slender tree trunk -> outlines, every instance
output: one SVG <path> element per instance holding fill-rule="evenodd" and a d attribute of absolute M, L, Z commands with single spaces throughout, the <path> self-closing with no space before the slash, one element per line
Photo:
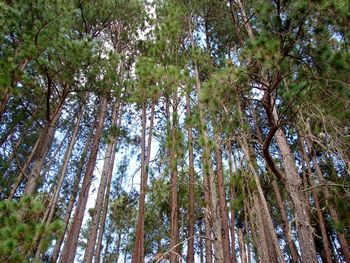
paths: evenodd
<path fill-rule="evenodd" d="M 70 263 L 74 261 L 80 230 L 84 216 L 86 206 L 88 198 L 89 192 L 97 157 L 99 145 L 102 135 L 104 121 L 107 109 L 107 97 L 105 96 L 101 99 L 100 106 L 100 111 L 96 126 L 97 126 L 92 147 L 90 157 L 87 166 L 85 175 L 83 181 L 81 191 L 79 195 L 78 201 L 72 224 L 69 231 L 62 254 L 60 261 L 62 263 Z"/>
<path fill-rule="evenodd" d="M 178 204 L 178 180 L 177 175 L 178 177 L 177 168 L 177 122 L 177 88 L 173 95 L 173 105 L 172 124 L 171 133 L 172 139 L 170 155 L 171 182 L 171 221 L 170 248 L 174 248 L 169 255 L 170 259 L 170 263 L 174 263 L 178 262 L 179 256 L 179 249 L 177 245 L 178 241 Z"/>
<path fill-rule="evenodd" d="M 33 159 L 37 148 L 40 142 L 40 137 L 39 137 L 36 142 L 25 164 L 20 170 L 20 172 L 13 187 L 12 188 L 8 198 L 8 200 L 12 200 L 18 188 L 21 184 L 23 179 L 25 176 L 26 171 L 28 168 Z"/>
<path fill-rule="evenodd" d="M 57 262 L 57 261 L 61 248 L 64 238 L 66 232 L 68 228 L 69 222 L 73 208 L 75 200 L 79 190 L 79 185 L 83 170 L 84 165 L 90 145 L 92 140 L 92 136 L 94 131 L 94 126 L 92 126 L 85 144 L 81 157 L 79 161 L 77 170 L 72 189 L 72 192 L 70 196 L 65 215 L 63 222 L 65 227 L 64 228 L 63 233 L 57 238 L 52 255 L 50 261 L 52 263 Z"/>
<path fill-rule="evenodd" d="M 221 218 L 221 228 L 222 238 L 223 254 L 223 258 L 224 262 L 232 262 L 231 260 L 230 245 L 229 239 L 228 220 L 227 214 L 226 197 L 225 191 L 224 178 L 222 164 L 222 152 L 220 147 L 221 143 L 221 142 L 220 138 L 218 134 L 215 134 L 215 139 L 217 144 L 216 151 L 217 173 L 218 190 L 219 202 L 219 206 Z"/>
<path fill-rule="evenodd" d="M 241 228 L 238 228 L 238 236 L 240 247 L 241 262 L 243 263 L 247 263 L 247 258 L 246 254 L 244 238 L 243 233 Z"/>
<path fill-rule="evenodd" d="M 272 183 L 276 197 L 279 207 L 282 219 L 282 227 L 286 240 L 287 238 L 287 242 L 292 258 L 292 262 L 297 263 L 299 258 L 297 250 L 293 241 L 291 237 L 291 234 L 288 222 L 287 216 L 283 203 L 279 188 L 276 182 L 275 178 L 273 178 Z M 252 112 L 253 120 L 258 138 L 261 143 L 263 142 L 263 137 L 260 128 L 259 120 L 257 116 L 256 111 L 252 103 L 250 103 L 250 107 Z M 267 164 L 268 171 L 272 174 L 272 173 Z"/>
<path fill-rule="evenodd" d="M 271 240 L 276 252 L 277 259 L 272 260 L 274 261 L 278 260 L 281 262 L 286 262 L 280 248 L 271 216 L 263 190 L 261 186 L 258 172 L 256 170 L 255 157 L 253 151 L 249 145 L 247 138 L 247 135 L 243 134 L 239 140 L 241 147 L 242 148 L 250 170 L 256 183 L 256 185 L 260 200 L 262 205 L 263 213 L 266 216 L 267 226 L 269 230 L 269 233 Z M 241 125 L 246 125 L 246 121 L 239 98 L 236 98 L 236 102 L 240 120 Z"/>
<path fill-rule="evenodd" d="M 230 178 L 230 191 L 229 189 L 231 208 L 230 210 L 231 214 L 230 227 L 231 247 L 231 259 L 232 263 L 236 263 L 237 262 L 235 244 L 235 212 L 232 203 L 235 198 L 234 180 L 233 175 L 232 155 L 232 151 L 231 142 L 229 142 L 228 151 L 229 170 Z"/>
<path fill-rule="evenodd" d="M 303 159 L 306 163 L 307 168 L 307 172 L 309 180 L 312 190 L 311 189 L 312 192 L 316 208 L 317 215 L 321 231 L 322 239 L 323 249 L 327 262 L 327 263 L 331 263 L 332 261 L 332 257 L 330 249 L 330 246 L 327 233 L 323 216 L 321 208 L 319 199 L 315 189 L 315 183 L 312 177 L 312 172 L 309 158 L 306 153 L 303 145 L 301 141 L 300 142 L 300 146 L 301 154 Z"/>
<path fill-rule="evenodd" d="M 288 220 L 287 215 L 283 201 L 280 191 L 280 190 L 275 179 L 272 179 L 272 184 L 276 197 L 282 220 L 282 227 L 284 234 L 285 238 L 286 238 L 290 254 L 292 259 L 290 260 L 294 263 L 298 263 L 299 261 L 299 257 L 294 241 L 292 240 L 292 236 Z"/>
<path fill-rule="evenodd" d="M 187 127 L 188 135 L 188 140 L 189 162 L 189 197 L 188 220 L 188 237 L 189 239 L 187 245 L 188 252 L 187 255 L 187 262 L 190 263 L 194 263 L 194 225 L 195 221 L 194 216 L 194 206 L 195 202 L 194 189 L 194 180 L 195 180 L 194 176 L 195 172 L 194 167 L 193 141 L 193 139 L 192 130 L 190 126 Z M 190 98 L 189 94 L 186 94 L 186 103 L 187 117 L 191 119 Z"/>
<path fill-rule="evenodd" d="M 113 171 L 114 159 L 112 163 L 112 157 L 115 147 L 117 137 L 110 134 L 108 138 L 108 143 L 101 177 L 96 200 L 95 206 L 95 210 L 94 214 L 92 218 L 92 222 L 89 233 L 87 241 L 87 245 L 85 250 L 84 261 L 86 263 L 91 263 L 93 259 L 98 229 L 100 224 L 101 213 L 104 200 L 105 193 L 109 176 L 109 173 Z M 111 125 L 112 127 L 116 124 L 117 120 L 117 114 L 119 110 L 119 103 L 115 102 L 113 106 L 112 112 L 112 116 Z"/>
<path fill-rule="evenodd" d="M 40 173 L 42 169 L 43 165 L 51 144 L 54 137 L 56 125 L 60 117 L 62 112 L 65 99 L 68 93 L 68 89 L 69 88 L 65 87 L 62 97 L 58 105 L 56 110 L 50 119 L 49 119 L 47 124 L 41 134 L 39 143 L 37 148 L 35 152 L 34 158 L 35 160 L 24 191 L 24 195 L 32 195 L 36 190 L 38 182 L 40 178 Z"/>
<path fill-rule="evenodd" d="M 100 261 L 102 246 L 102 241 L 105 229 L 105 225 L 106 221 L 107 213 L 108 208 L 110 191 L 112 180 L 114 164 L 116 152 L 117 151 L 113 150 L 112 153 L 110 161 L 112 165 L 109 166 L 108 178 L 107 183 L 107 187 L 104 200 L 103 205 L 101 220 L 101 225 L 98 233 L 98 237 L 96 247 L 95 259 L 94 261 L 95 263 L 99 263 Z M 122 110 L 120 108 L 118 122 L 118 127 L 122 126 L 121 125 L 122 114 Z M 117 142 L 117 137 L 113 148 L 114 149 Z"/>
<path fill-rule="evenodd" d="M 147 146 L 147 153 L 145 144 L 146 140 L 146 104 L 143 105 L 142 114 L 142 136 L 141 149 L 141 181 L 140 186 L 139 209 L 139 214 L 136 229 L 136 234 L 132 260 L 133 263 L 144 263 L 144 227 L 145 205 L 145 200 L 147 183 L 151 149 L 152 136 L 154 121 L 154 113 L 155 101 L 152 104 L 149 130 Z"/>
<path fill-rule="evenodd" d="M 44 222 L 47 228 L 52 221 L 56 207 L 59 198 L 59 194 L 61 190 L 66 173 L 69 161 L 75 144 L 79 129 L 80 125 L 80 122 L 84 112 L 84 108 L 85 104 L 80 107 L 80 111 L 76 120 L 73 132 L 69 145 L 66 151 L 63 159 L 63 163 L 57 176 L 58 179 L 56 187 L 54 189 L 54 193 L 52 197 L 51 197 L 48 205 L 48 209 L 46 211 L 43 220 L 43 224 Z M 40 255 L 41 251 L 41 241 L 35 253 L 35 257 L 34 258 L 35 260 L 39 260 Z M 40 239 L 40 236 L 36 237 Z"/>
<path fill-rule="evenodd" d="M 309 139 L 306 139 L 306 144 L 308 148 L 308 151 L 311 155 L 313 166 L 315 169 L 318 180 L 321 183 L 327 183 L 318 164 L 315 153 L 313 149 L 312 144 Z M 349 246 L 347 240 L 345 236 L 342 232 L 335 230 L 337 234 L 342 251 L 344 256 L 346 260 L 346 262 L 350 262 L 350 251 Z M 332 218 L 335 224 L 339 221 L 339 217 L 337 212 L 331 203 L 328 203 L 328 208 Z M 321 185 L 321 189 L 325 196 L 328 201 L 331 197 L 331 194 L 329 190 L 327 185 Z M 307 122 L 307 126 L 306 129 L 309 136 L 311 137 L 312 133 L 309 125 Z"/>

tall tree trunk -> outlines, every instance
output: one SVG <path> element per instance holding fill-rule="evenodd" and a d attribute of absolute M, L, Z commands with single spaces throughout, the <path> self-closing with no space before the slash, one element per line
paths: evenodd
<path fill-rule="evenodd" d="M 272 178 L 272 183 L 280 211 L 282 219 L 282 227 L 289 249 L 292 258 L 292 262 L 297 263 L 299 258 L 297 250 L 294 243 L 292 239 L 289 225 L 286 212 L 284 206 L 278 185 L 277 184 L 275 178 Z M 256 130 L 257 136 L 261 144 L 262 142 L 263 144 L 263 137 L 260 129 L 260 125 L 258 117 L 255 109 L 251 102 L 249 106 L 250 106 L 252 113 L 253 121 L 256 128 Z M 272 173 L 267 164 L 267 168 L 269 172 L 273 175 Z"/>
<path fill-rule="evenodd" d="M 105 155 L 104 163 L 101 177 L 96 200 L 95 205 L 95 211 L 93 215 L 89 233 L 87 241 L 87 245 L 85 250 L 84 261 L 86 263 L 91 263 L 93 259 L 98 229 L 100 224 L 101 213 L 103 205 L 107 183 L 109 177 L 109 173 L 113 171 L 114 159 L 112 163 L 112 157 L 115 147 L 117 137 L 111 134 L 108 137 L 108 142 L 107 149 Z M 111 127 L 115 126 L 117 121 L 119 108 L 119 103 L 115 102 L 112 110 L 112 114 Z"/>
<path fill-rule="evenodd" d="M 321 185 L 321 189 L 325 196 L 328 201 L 331 197 L 331 194 L 328 188 L 327 183 L 323 175 L 317 160 L 316 155 L 313 148 L 312 142 L 308 139 L 306 137 L 306 144 L 308 148 L 308 151 L 311 155 L 313 166 L 315 169 L 318 180 L 321 184 L 325 182 L 325 185 Z M 350 262 L 350 251 L 349 246 L 347 240 L 345 236 L 342 232 L 335 230 L 336 231 L 343 254 L 346 260 L 346 262 Z M 328 208 L 332 218 L 336 225 L 339 221 L 339 217 L 337 212 L 334 207 L 331 203 L 328 203 Z M 307 123 L 306 129 L 307 135 L 311 137 L 312 139 L 312 134 L 311 129 L 309 123 Z"/>
<path fill-rule="evenodd" d="M 139 212 L 137 224 L 136 229 L 136 233 L 135 242 L 132 259 L 133 263 L 144 263 L 144 228 L 145 206 L 145 200 L 147 183 L 151 149 L 152 136 L 154 121 L 154 112 L 155 102 L 152 102 L 151 111 L 150 123 L 148 136 L 147 149 L 145 144 L 146 140 L 146 104 L 144 103 L 142 111 L 142 126 L 141 159 L 141 181 L 140 185 L 139 208 Z"/>
<path fill-rule="evenodd" d="M 189 239 L 187 245 L 188 252 L 187 255 L 187 262 L 190 263 L 194 263 L 194 225 L 195 221 L 194 216 L 194 206 L 195 202 L 194 189 L 194 180 L 195 180 L 194 176 L 195 172 L 194 167 L 193 141 L 193 139 L 192 130 L 190 126 L 187 127 L 188 135 L 188 141 L 189 163 L 189 196 L 188 219 L 188 237 Z M 191 118 L 190 95 L 186 93 L 186 102 L 187 118 Z"/>
<path fill-rule="evenodd" d="M 65 87 L 63 93 L 62 97 L 55 111 L 52 116 L 49 116 L 49 120 L 41 134 L 39 144 L 35 152 L 34 158 L 34 162 L 33 167 L 28 178 L 24 192 L 24 195 L 32 195 L 36 190 L 38 182 L 40 178 L 40 173 L 42 169 L 44 163 L 55 133 L 56 125 L 61 115 L 66 97 L 68 93 L 68 87 Z"/>
<path fill-rule="evenodd" d="M 300 140 L 300 147 L 302 158 L 306 163 L 307 171 L 308 176 L 311 187 L 312 194 L 314 199 L 318 219 L 320 228 L 321 230 L 323 249 L 327 262 L 327 263 L 331 263 L 332 261 L 332 257 L 330 249 L 330 246 L 326 229 L 324 219 L 322 212 L 322 210 L 318 196 L 318 195 L 315 189 L 315 183 L 312 174 L 309 157 L 307 155 L 305 151 L 303 143 Z"/>
<path fill-rule="evenodd" d="M 57 262 L 57 261 L 61 248 L 64 238 L 66 232 L 68 228 L 69 222 L 73 208 L 79 189 L 80 180 L 82 176 L 83 169 L 89 148 L 90 144 L 91 146 L 93 131 L 94 133 L 94 124 L 90 129 L 88 137 L 86 140 L 84 148 L 80 159 L 77 168 L 76 176 L 75 176 L 71 194 L 69 200 L 64 218 L 63 222 L 64 224 L 64 229 L 62 234 L 58 236 L 54 248 L 50 261 L 52 263 Z"/>
<path fill-rule="evenodd" d="M 232 204 L 234 199 L 235 199 L 235 194 L 233 172 L 232 155 L 232 151 L 231 142 L 229 142 L 228 149 L 229 172 L 230 176 L 230 187 L 229 191 L 230 197 L 230 211 L 231 215 L 230 226 L 231 248 L 231 259 L 232 263 L 236 263 L 237 261 L 235 243 L 235 212 Z"/>
<path fill-rule="evenodd" d="M 26 174 L 26 171 L 31 163 L 34 157 L 36 150 L 38 147 L 41 138 L 39 137 L 33 147 L 31 153 L 26 161 L 25 165 L 21 168 L 20 167 L 20 172 L 18 176 L 14 185 L 12 186 L 11 191 L 9 195 L 8 200 L 12 200 L 19 186 L 21 185 L 22 181 Z"/>
<path fill-rule="evenodd" d="M 244 153 L 245 159 L 247 160 L 248 166 L 252 174 L 255 181 L 259 197 L 262 205 L 263 213 L 266 217 L 268 230 L 271 240 L 276 252 L 277 259 L 272 260 L 275 261 L 286 262 L 280 248 L 271 216 L 263 190 L 261 186 L 258 172 L 256 170 L 255 156 L 252 149 L 248 142 L 246 133 L 242 135 L 238 140 Z M 245 116 L 239 98 L 236 98 L 236 102 L 240 120 L 241 126 L 247 125 L 246 117 Z"/>
<path fill-rule="evenodd" d="M 243 263 L 247 263 L 247 258 L 246 254 L 244 238 L 243 233 L 241 228 L 238 228 L 238 236 L 240 247 L 241 262 Z"/>
<path fill-rule="evenodd" d="M 174 263 L 178 262 L 179 256 L 179 249 L 177 245 L 178 241 L 178 193 L 178 180 L 177 175 L 178 177 L 177 168 L 177 144 L 176 146 L 177 140 L 177 102 L 177 89 L 175 89 L 173 96 L 173 107 L 172 122 L 171 135 L 172 139 L 171 146 L 170 157 L 171 181 L 171 218 L 170 248 L 172 249 L 169 256 L 170 260 L 170 263 Z"/>
<path fill-rule="evenodd" d="M 57 177 L 58 179 L 56 187 L 54 189 L 54 193 L 52 197 L 51 197 L 48 205 L 48 209 L 46 211 L 43 220 L 43 224 L 44 222 L 47 228 L 50 223 L 51 223 L 56 209 L 56 205 L 58 201 L 59 197 L 59 194 L 61 190 L 66 173 L 68 166 L 69 161 L 75 144 L 79 129 L 80 125 L 80 122 L 84 112 L 85 104 L 83 104 L 80 108 L 74 127 L 73 134 L 72 134 L 70 142 L 66 151 L 63 159 L 63 163 L 58 173 Z M 35 257 L 34 258 L 35 260 L 39 260 L 40 255 L 41 251 L 41 245 L 40 243 L 35 253 Z"/>
<path fill-rule="evenodd" d="M 87 166 L 81 189 L 78 199 L 78 201 L 76 209 L 71 227 L 67 237 L 60 261 L 62 263 L 69 263 L 73 262 L 76 254 L 76 249 L 78 242 L 80 230 L 84 216 L 86 206 L 88 198 L 89 192 L 97 157 L 99 145 L 101 140 L 105 117 L 107 109 L 107 96 L 103 96 L 101 99 L 99 109 L 100 107 L 100 112 L 97 121 L 97 126 L 92 147 L 89 160 Z"/>
<path fill-rule="evenodd" d="M 116 154 L 116 150 L 113 150 L 112 153 L 110 161 L 113 164 L 109 166 L 110 171 L 108 173 L 107 187 L 103 204 L 103 206 L 101 218 L 101 225 L 98 233 L 98 237 L 96 247 L 95 259 L 94 261 L 95 263 L 99 263 L 100 261 L 102 246 L 102 241 L 105 229 L 106 220 L 109 201 L 110 191 L 112 180 L 114 164 Z M 118 123 L 117 127 L 121 127 L 122 111 L 120 107 L 119 114 Z M 117 137 L 115 143 L 116 144 L 117 142 Z M 113 148 L 114 149 L 115 149 L 115 145 Z"/>
<path fill-rule="evenodd" d="M 286 238 L 289 250 L 291 257 L 291 262 L 296 263 L 300 262 L 299 261 L 299 256 L 294 242 L 292 239 L 292 235 L 289 224 L 287 215 L 283 201 L 280 191 L 280 190 L 275 179 L 272 179 L 272 184 L 280 212 L 282 220 L 282 227 L 284 234 L 285 238 Z"/>
<path fill-rule="evenodd" d="M 224 262 L 232 262 L 231 260 L 230 245 L 229 239 L 228 220 L 227 214 L 226 197 L 225 191 L 224 178 L 222 164 L 222 151 L 220 147 L 221 143 L 220 136 L 217 134 L 215 134 L 215 138 L 217 146 L 216 149 L 217 174 L 218 191 L 219 201 L 219 206 L 221 218 L 221 226 L 222 240 L 223 254 L 223 258 Z"/>

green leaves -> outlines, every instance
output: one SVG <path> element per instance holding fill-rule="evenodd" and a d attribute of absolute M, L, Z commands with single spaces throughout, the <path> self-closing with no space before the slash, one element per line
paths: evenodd
<path fill-rule="evenodd" d="M 9 200 L 0 201 L 0 260 L 3 262 L 28 262 L 31 257 L 31 252 L 35 245 L 33 242 L 35 236 L 40 233 L 44 239 L 43 252 L 47 249 L 52 239 L 62 231 L 63 227 L 61 221 L 55 221 L 49 224 L 47 227 L 43 224 L 39 223 L 40 219 L 44 212 L 43 199 L 39 197 L 31 197 L 27 196 L 17 201 L 7 201 Z"/>

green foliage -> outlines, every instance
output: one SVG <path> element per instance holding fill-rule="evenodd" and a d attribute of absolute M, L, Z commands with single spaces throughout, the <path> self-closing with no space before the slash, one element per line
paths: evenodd
<path fill-rule="evenodd" d="M 31 257 L 31 252 L 34 247 L 34 237 L 40 233 L 43 239 L 42 247 L 42 251 L 46 251 L 51 241 L 60 234 L 63 229 L 62 221 L 55 221 L 46 226 L 40 223 L 40 219 L 45 210 L 43 204 L 43 199 L 39 197 L 30 197 L 26 196 L 18 201 L 0 201 L 0 258 L 2 262 L 28 262 Z"/>

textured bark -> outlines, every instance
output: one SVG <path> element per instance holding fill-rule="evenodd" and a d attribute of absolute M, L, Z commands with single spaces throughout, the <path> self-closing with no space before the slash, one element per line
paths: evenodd
<path fill-rule="evenodd" d="M 242 134 L 244 135 L 238 140 L 244 153 L 245 158 L 248 164 L 249 169 L 251 172 L 256 183 L 259 198 L 262 205 L 263 214 L 266 218 L 266 223 L 267 223 L 269 239 L 271 238 L 271 243 L 274 247 L 276 252 L 276 258 L 271 260 L 276 261 L 285 262 L 285 260 L 279 245 L 272 219 L 264 193 L 260 183 L 259 175 L 256 169 L 256 164 L 254 152 L 248 142 L 246 134 Z M 241 126 L 247 125 L 247 121 L 242 108 L 239 98 L 236 98 L 236 102 L 240 120 Z"/>
<path fill-rule="evenodd" d="M 50 147 L 55 133 L 56 125 L 60 117 L 62 112 L 65 99 L 68 93 L 68 87 L 64 87 L 60 101 L 54 113 L 48 117 L 48 121 L 41 134 L 38 146 L 36 149 L 34 157 L 34 162 L 33 167 L 28 178 L 24 192 L 24 195 L 32 195 L 36 190 L 38 182 L 40 178 L 40 173 L 42 169 L 44 162 Z"/>
<path fill-rule="evenodd" d="M 107 109 L 107 97 L 102 97 L 100 103 L 100 111 L 99 116 L 97 120 L 96 130 L 91 151 L 89 160 L 87 165 L 85 174 L 80 192 L 76 209 L 73 219 L 72 224 L 70 228 L 60 260 L 61 263 L 69 263 L 73 262 L 75 257 L 79 236 L 80 230 L 84 216 L 86 206 L 88 198 L 89 192 L 97 157 L 100 140 L 101 140 L 104 121 Z"/>
<path fill-rule="evenodd" d="M 94 125 L 90 129 L 88 137 L 86 140 L 84 148 L 80 159 L 77 168 L 76 176 L 75 176 L 71 194 L 69 200 L 64 218 L 63 222 L 65 227 L 62 234 L 57 238 L 52 255 L 51 254 L 50 262 L 52 263 L 57 262 L 57 261 L 66 232 L 68 228 L 69 222 L 73 208 L 75 200 L 79 190 L 79 185 L 84 165 L 87 155 L 87 153 L 92 142 L 92 137 L 94 129 Z"/>
<path fill-rule="evenodd" d="M 325 225 L 324 218 L 322 212 L 322 210 L 318 196 L 318 195 L 315 189 L 315 183 L 312 174 L 309 157 L 308 157 L 306 153 L 303 145 L 301 141 L 300 143 L 300 147 L 302 158 L 306 163 L 308 177 L 311 187 L 312 194 L 314 199 L 314 201 L 316 208 L 317 216 L 319 223 L 320 228 L 322 237 L 323 251 L 327 261 L 327 263 L 331 263 L 332 261 L 332 256 L 331 254 L 329 241 Z"/>
<path fill-rule="evenodd" d="M 230 213 L 231 213 L 230 222 L 230 227 L 231 247 L 231 259 L 232 263 L 236 263 L 237 261 L 235 243 L 235 212 L 232 203 L 235 198 L 235 194 L 233 178 L 233 173 L 232 154 L 232 149 L 231 145 L 229 145 L 228 150 L 229 171 L 230 177 L 230 190 L 229 190 L 231 206 Z"/>
<path fill-rule="evenodd" d="M 280 211 L 282 219 L 282 227 L 289 249 L 292 258 L 292 262 L 297 263 L 299 259 L 299 256 L 295 245 L 293 240 L 292 239 L 289 225 L 286 212 L 284 206 L 278 185 L 277 184 L 275 178 L 273 178 L 272 183 Z M 256 128 L 256 132 L 258 139 L 260 143 L 263 143 L 263 137 L 260 129 L 260 125 L 259 120 L 257 116 L 256 111 L 252 103 L 249 104 L 251 105 L 249 105 L 251 109 L 253 118 L 253 122 Z M 267 168 L 270 173 L 272 173 L 271 169 L 270 171 L 268 164 Z"/>
<path fill-rule="evenodd" d="M 84 256 L 84 263 L 91 263 L 93 259 L 98 229 L 100 224 L 101 213 L 103 205 L 107 183 L 109 177 L 109 173 L 112 173 L 114 164 L 114 159 L 112 163 L 112 157 L 115 147 L 117 137 L 111 134 L 108 137 L 108 143 L 105 155 L 104 163 L 101 177 L 95 204 L 95 211 L 93 215 L 91 224 Z M 119 103 L 115 102 L 113 106 L 112 113 L 112 117 L 111 124 L 112 128 L 117 122 L 117 113 L 119 110 Z"/>
<path fill-rule="evenodd" d="M 283 201 L 280 191 L 275 179 L 272 179 L 272 184 L 276 197 L 282 220 L 282 227 L 288 246 L 291 257 L 291 262 L 295 263 L 299 262 L 299 256 L 294 241 L 292 240 L 292 236 L 289 224 L 287 215 Z"/>
<path fill-rule="evenodd" d="M 75 144 L 79 129 L 80 123 L 81 118 L 82 118 L 84 111 L 84 105 L 82 105 L 76 121 L 74 127 L 70 142 L 65 153 L 62 166 L 61 166 L 57 176 L 57 184 L 53 191 L 54 193 L 49 202 L 48 207 L 43 218 L 43 222 L 46 226 L 47 227 L 52 221 L 58 200 L 59 198 L 59 194 L 61 190 L 66 173 L 69 161 Z M 40 255 L 41 251 L 41 245 L 40 243 L 35 253 L 35 257 L 34 258 L 35 260 L 39 260 Z"/>
<path fill-rule="evenodd" d="M 114 165 L 111 165 L 109 167 L 110 171 L 108 173 L 107 187 L 103 204 L 103 206 L 101 218 L 101 225 L 98 233 L 98 237 L 96 247 L 95 259 L 94 261 L 95 263 L 99 263 L 100 261 L 102 246 L 102 241 L 105 229 L 105 225 L 106 221 L 107 213 L 108 208 L 110 191 L 112 180 L 113 173 L 113 169 Z M 113 150 L 112 153 L 110 161 L 113 164 L 114 164 L 116 152 L 117 151 Z M 122 114 L 122 110 L 120 110 L 119 113 L 118 123 L 118 127 L 122 126 L 121 125 Z"/>
<path fill-rule="evenodd" d="M 221 143 L 218 133 L 217 135 L 216 133 L 215 138 L 217 144 L 216 151 L 217 173 L 218 192 L 219 200 L 219 205 L 221 220 L 222 247 L 223 251 L 223 258 L 224 262 L 232 262 L 231 260 L 230 245 L 229 239 L 228 220 L 227 214 L 226 197 L 224 185 L 224 178 L 222 164 L 222 152 L 220 148 Z"/>
<path fill-rule="evenodd" d="M 179 256 L 178 237 L 179 232 L 178 227 L 178 187 L 177 156 L 177 148 L 176 144 L 177 138 L 177 121 L 178 123 L 177 117 L 177 89 L 175 89 L 173 96 L 173 103 L 172 101 L 173 106 L 172 123 L 171 134 L 172 140 L 171 144 L 170 157 L 169 164 L 170 162 L 171 176 L 171 218 L 170 222 L 171 226 L 170 233 L 170 247 L 172 250 L 169 255 L 170 263 L 174 263 L 178 262 Z"/>
<path fill-rule="evenodd" d="M 308 139 L 306 139 L 306 144 L 308 148 L 308 151 L 311 155 L 313 167 L 315 168 L 316 174 L 319 182 L 328 184 L 327 183 L 318 164 L 314 150 L 311 141 Z M 335 230 L 337 234 L 342 251 L 343 255 L 345 258 L 346 262 L 350 262 L 350 249 L 347 240 L 345 236 L 342 232 Z M 328 203 L 328 208 L 332 218 L 334 222 L 335 223 L 339 222 L 339 217 L 337 212 L 331 203 Z M 321 190 L 328 201 L 331 197 L 331 194 L 329 190 L 327 185 L 321 185 Z M 309 125 L 309 123 L 307 127 L 306 127 L 308 135 L 310 136 L 312 135 L 311 130 Z"/>
<path fill-rule="evenodd" d="M 317 262 L 314 242 L 313 237 L 313 232 L 308 216 L 307 208 L 307 204 L 302 191 L 302 183 L 300 178 L 296 170 L 294 158 L 283 131 L 280 128 L 276 133 L 276 140 L 281 154 L 283 166 L 285 171 L 286 179 L 287 183 L 286 187 L 289 193 L 291 198 L 294 205 L 296 220 L 298 238 L 300 243 L 302 262 Z"/>
<path fill-rule="evenodd" d="M 12 200 L 18 188 L 22 182 L 26 174 L 26 170 L 27 170 L 34 157 L 36 150 L 40 142 L 40 139 L 42 138 L 39 137 L 36 142 L 32 149 L 31 153 L 26 161 L 25 165 L 20 169 L 20 172 L 17 178 L 16 177 L 16 181 L 12 188 L 8 198 L 8 200 Z"/>
<path fill-rule="evenodd" d="M 190 263 L 194 263 L 194 225 L 195 221 L 194 216 L 194 206 L 195 202 L 194 187 L 194 176 L 195 172 L 194 167 L 193 141 L 193 139 L 192 130 L 190 126 L 187 127 L 188 137 L 188 141 L 189 163 L 189 196 L 188 219 L 188 237 L 189 239 L 187 245 L 188 252 L 187 253 L 187 262 Z M 186 98 L 186 103 L 187 117 L 191 119 L 190 97 L 187 93 Z"/>
<path fill-rule="evenodd" d="M 240 250 L 241 262 L 243 263 L 247 263 L 247 258 L 246 254 L 244 238 L 243 233 L 241 228 L 238 228 L 238 237 L 240 246 Z"/>
<path fill-rule="evenodd" d="M 141 160 L 141 181 L 140 185 L 139 208 L 139 212 L 137 224 L 136 229 L 136 234 L 132 260 L 133 263 L 144 263 L 144 227 L 145 205 L 145 200 L 147 183 L 151 149 L 152 136 L 154 121 L 154 112 L 155 102 L 152 103 L 149 131 L 147 145 L 147 150 L 145 145 L 146 139 L 146 104 L 143 105 L 142 114 L 142 125 Z"/>

